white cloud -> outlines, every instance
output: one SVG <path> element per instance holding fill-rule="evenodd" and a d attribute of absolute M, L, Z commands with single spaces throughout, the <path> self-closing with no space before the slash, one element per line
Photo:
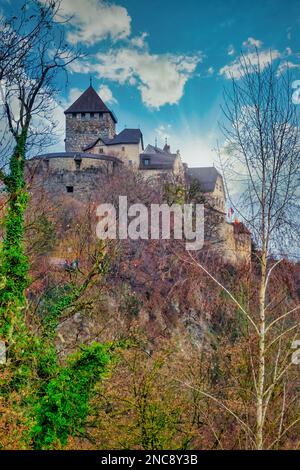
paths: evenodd
<path fill-rule="evenodd" d="M 65 117 L 64 112 L 67 107 L 65 103 L 65 101 L 59 102 L 57 100 L 55 107 L 54 106 L 53 117 L 54 121 L 57 123 L 57 127 L 55 131 L 55 133 L 57 137 L 57 141 L 48 151 L 64 148 L 65 128 Z"/>
<path fill-rule="evenodd" d="M 82 92 L 83 91 L 78 88 L 74 88 L 70 89 L 67 102 L 66 105 L 68 107 L 76 101 L 82 93 Z"/>
<path fill-rule="evenodd" d="M 292 49 L 290 47 L 286 47 L 285 51 L 288 56 L 292 55 Z"/>
<path fill-rule="evenodd" d="M 73 44 L 80 43 L 89 46 L 107 38 L 114 43 L 118 40 L 122 40 L 122 45 L 115 45 L 105 52 L 98 53 L 91 59 L 71 64 L 70 68 L 73 72 L 86 73 L 95 73 L 101 78 L 118 82 L 120 84 L 129 84 L 139 90 L 143 103 L 150 108 L 158 108 L 166 104 L 177 104 L 183 95 L 186 82 L 192 77 L 197 65 L 201 60 L 201 54 L 186 55 L 166 53 L 162 54 L 151 54 L 146 39 L 149 33 L 145 32 L 135 36 L 131 37 L 131 18 L 125 8 L 105 0 L 61 0 L 60 17 L 68 18 L 67 28 L 67 40 Z M 109 88 L 105 86 L 102 90 L 106 97 L 106 101 L 115 102 Z M 212 67 L 207 73 L 212 73 Z"/>
<path fill-rule="evenodd" d="M 227 51 L 228 55 L 231 56 L 235 54 L 235 49 L 233 45 L 232 44 L 228 46 Z"/>
<path fill-rule="evenodd" d="M 100 96 L 103 101 L 107 104 L 113 104 L 117 103 L 117 101 L 113 95 L 111 90 L 107 85 L 103 84 L 101 84 L 97 92 Z M 81 90 L 78 88 L 73 88 L 71 89 L 70 89 L 67 101 L 65 104 L 66 108 L 68 107 L 75 102 L 84 91 L 85 90 Z"/>
<path fill-rule="evenodd" d="M 279 75 L 289 69 L 300 69 L 300 64 L 296 64 L 290 61 L 283 61 L 279 66 L 277 71 L 277 75 Z"/>
<path fill-rule="evenodd" d="M 98 93 L 103 101 L 107 104 L 116 104 L 117 102 L 116 98 L 113 95 L 111 90 L 108 86 L 103 84 L 104 85 L 100 85 L 100 87 Z"/>
<path fill-rule="evenodd" d="M 214 71 L 214 68 L 213 67 L 209 67 L 207 71 L 208 75 L 213 75 Z"/>
<path fill-rule="evenodd" d="M 295 80 L 294 82 L 293 80 L 292 86 L 291 84 L 293 90 L 295 90 L 292 95 L 292 100 L 293 104 L 298 105 L 300 104 L 300 80 Z"/>
<path fill-rule="evenodd" d="M 256 66 L 259 62 L 261 70 L 265 69 L 270 62 L 281 57 L 280 51 L 276 50 L 263 50 L 258 53 L 254 52 L 249 52 L 243 55 L 246 62 Z M 227 79 L 235 78 L 238 79 L 245 74 L 245 71 L 241 65 L 240 58 L 233 61 L 228 65 L 225 66 L 220 69 L 219 73 Z"/>
<path fill-rule="evenodd" d="M 139 36 L 133 37 L 130 41 L 132 45 L 138 48 L 142 48 L 146 47 L 145 39 L 148 37 L 148 33 L 144 32 Z"/>
<path fill-rule="evenodd" d="M 256 39 L 252 37 L 247 37 L 249 38 L 245 41 L 244 41 L 242 45 L 249 48 L 254 47 L 259 49 L 262 45 L 263 44 L 261 40 Z"/>
<path fill-rule="evenodd" d="M 112 49 L 106 53 L 98 53 L 96 56 L 96 62 L 79 62 L 72 64 L 72 70 L 76 72 L 87 73 L 94 72 L 98 74 L 100 78 L 104 78 L 115 81 L 121 84 L 128 84 L 136 86 L 140 91 L 142 100 L 145 105 L 151 108 L 158 108 L 166 104 L 175 104 L 179 102 L 184 92 L 184 87 L 189 78 L 192 76 L 198 64 L 201 60 L 201 54 L 190 55 L 160 54 L 152 54 L 145 50 L 138 50 L 134 48 L 124 47 L 125 48 Z"/>
<path fill-rule="evenodd" d="M 128 14 L 126 8 L 101 0 L 62 0 L 61 5 L 60 15 L 69 18 L 68 24 L 71 28 L 67 35 L 68 41 L 73 44 L 82 43 L 91 45 L 108 37 L 110 37 L 113 41 L 126 38 L 130 35 L 131 27 L 131 18 Z"/>

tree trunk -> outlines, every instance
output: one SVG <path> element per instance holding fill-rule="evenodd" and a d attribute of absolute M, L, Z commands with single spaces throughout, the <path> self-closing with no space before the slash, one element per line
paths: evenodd
<path fill-rule="evenodd" d="M 264 246 L 263 248 L 261 260 L 261 278 L 259 294 L 259 359 L 258 370 L 257 393 L 257 418 L 256 441 L 256 446 L 258 450 L 263 449 L 263 428 L 264 424 L 263 411 L 264 401 L 265 379 L 265 304 L 266 282 L 267 271 L 266 256 L 266 250 Z"/>

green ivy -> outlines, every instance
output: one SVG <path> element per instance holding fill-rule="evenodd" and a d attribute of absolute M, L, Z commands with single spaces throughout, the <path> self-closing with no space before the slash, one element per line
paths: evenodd
<path fill-rule="evenodd" d="M 5 232 L 0 254 L 0 338 L 5 341 L 8 345 L 13 344 L 22 352 L 22 348 L 17 346 L 19 342 L 26 341 L 26 328 L 24 324 L 23 311 L 26 304 L 25 290 L 29 284 L 29 267 L 28 260 L 24 252 L 24 215 L 28 201 L 28 195 L 26 188 L 24 173 L 25 152 L 27 132 L 26 130 L 18 137 L 15 149 L 10 161 L 10 174 L 4 178 L 5 187 L 9 197 L 4 222 L 4 226 Z M 16 347 L 10 347 L 9 352 L 12 357 L 16 351 Z"/>
<path fill-rule="evenodd" d="M 50 449 L 56 447 L 65 447 L 69 435 L 76 436 L 82 435 L 86 419 L 89 409 L 89 400 L 91 392 L 95 384 L 107 375 L 108 367 L 112 357 L 110 346 L 94 343 L 92 345 L 82 347 L 81 351 L 69 357 L 67 365 L 61 369 L 57 376 L 49 381 L 42 398 L 38 401 L 35 411 L 37 422 L 32 431 L 32 436 L 33 444 L 35 449 Z"/>
<path fill-rule="evenodd" d="M 77 287 L 70 283 L 61 286 L 57 286 L 49 290 L 44 297 L 37 312 L 41 319 L 43 328 L 43 332 L 42 336 L 51 340 L 55 339 L 57 325 L 58 327 L 59 320 L 63 312 L 73 304 L 78 298 L 81 292 L 81 287 Z"/>
<path fill-rule="evenodd" d="M 27 131 L 23 131 L 17 139 L 17 143 L 10 161 L 10 174 L 4 178 L 5 188 L 9 196 L 5 216 L 3 221 L 4 235 L 0 253 L 0 337 L 8 346 L 8 362 L 0 367 L 8 370 L 7 377 L 0 382 L 0 392 L 3 397 L 10 397 L 12 392 L 17 392 L 20 399 L 15 411 L 21 412 L 22 418 L 27 424 L 28 431 L 23 434 L 27 447 L 30 441 L 35 449 L 46 449 L 65 446 L 70 435 L 76 436 L 82 434 L 89 407 L 89 398 L 94 385 L 106 375 L 112 356 L 112 347 L 95 343 L 89 346 L 83 346 L 79 352 L 69 357 L 66 366 L 59 364 L 54 340 L 59 319 L 63 312 L 77 301 L 88 286 L 95 275 L 107 273 L 109 265 L 109 259 L 101 248 L 94 268 L 81 286 L 67 285 L 54 300 L 44 304 L 45 314 L 42 320 L 42 334 L 38 336 L 28 328 L 25 321 L 26 299 L 25 291 L 29 284 L 29 265 L 24 246 L 24 216 L 28 201 L 24 172 L 25 154 Z M 48 235 L 50 227 L 42 220 Z"/>

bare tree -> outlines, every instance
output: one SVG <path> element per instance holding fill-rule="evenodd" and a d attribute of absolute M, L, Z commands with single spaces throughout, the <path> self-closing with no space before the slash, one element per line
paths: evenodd
<path fill-rule="evenodd" d="M 291 99 L 291 77 L 289 72 L 279 73 L 272 60 L 271 53 L 267 64 L 261 64 L 258 51 L 254 64 L 245 56 L 241 57 L 239 66 L 241 76 L 239 80 L 232 78 L 232 89 L 225 93 L 225 104 L 223 108 L 226 122 L 223 128 L 227 141 L 228 155 L 224 165 L 227 171 L 241 174 L 239 189 L 241 193 L 239 210 L 251 229 L 259 248 L 258 254 L 260 270 L 259 303 L 258 301 L 259 317 L 258 331 L 259 339 L 259 357 L 257 383 L 257 421 L 256 444 L 260 450 L 263 446 L 263 432 L 265 413 L 268 397 L 266 379 L 266 336 L 269 330 L 270 306 L 268 295 L 268 282 L 273 270 L 279 261 L 269 261 L 270 255 L 287 253 L 287 247 L 298 238 L 299 193 L 298 189 L 300 164 L 300 124 L 297 110 Z"/>
<path fill-rule="evenodd" d="M 17 121 L 21 119 L 21 112 L 24 116 L 24 111 L 20 109 L 22 97 L 18 90 L 18 84 L 22 74 L 29 79 L 34 79 L 29 70 L 29 64 L 30 58 L 33 59 L 45 32 L 50 30 L 52 21 L 59 10 L 59 2 L 46 1 L 43 5 L 37 1 L 24 2 L 17 16 L 8 17 L 0 16 L 0 101 L 1 105 L 0 148 L 0 159 L 3 167 L 7 166 L 9 159 L 9 155 L 12 151 L 14 144 L 14 136 L 9 125 L 9 121 L 7 118 L 7 106 L 9 106 L 9 113 L 17 128 Z"/>
<path fill-rule="evenodd" d="M 273 63 L 271 53 L 268 63 L 261 66 L 259 52 L 254 64 L 245 56 L 241 57 L 239 66 L 241 75 L 239 79 L 232 78 L 232 87 L 225 90 L 225 103 L 223 107 L 225 122 L 221 126 L 226 138 L 225 150 L 222 161 L 228 187 L 233 181 L 240 195 L 238 200 L 232 202 L 236 210 L 247 223 L 257 244 L 267 256 L 271 252 L 278 254 L 291 255 L 291 242 L 298 242 L 299 181 L 300 159 L 300 123 L 298 109 L 292 102 L 291 74 L 287 68 L 287 73 L 280 73 Z"/>
<path fill-rule="evenodd" d="M 25 304 L 25 290 L 28 284 L 28 264 L 23 245 L 24 229 L 24 213 L 28 200 L 24 172 L 26 153 L 30 144 L 37 138 L 44 143 L 44 137 L 51 136 L 53 125 L 52 111 L 55 105 L 55 97 L 58 90 L 57 85 L 58 74 L 65 71 L 68 64 L 78 58 L 79 53 L 69 48 L 65 41 L 62 25 L 55 21 L 61 4 L 51 0 L 42 3 L 34 0 L 23 4 L 21 18 L 13 17 L 5 21 L 0 36 L 1 49 L 0 86 L 4 126 L 9 131 L 14 148 L 9 160 L 9 168 L 7 172 L 0 175 L 8 195 L 8 200 L 4 226 L 5 232 L 1 250 L 1 276 L 0 303 L 2 335 L 6 341 L 10 341 L 17 327 L 17 320 Z"/>
<path fill-rule="evenodd" d="M 247 322 L 252 345 L 249 351 L 256 412 L 256 422 L 254 430 L 230 409 L 226 410 L 239 421 L 246 431 L 256 449 L 278 446 L 282 436 L 300 421 L 300 416 L 293 417 L 293 421 L 284 427 L 287 408 L 285 389 L 287 375 L 291 368 L 291 345 L 299 331 L 298 311 L 300 306 L 294 299 L 278 299 L 274 292 L 277 269 L 287 251 L 298 239 L 299 192 L 298 188 L 300 163 L 300 136 L 299 117 L 291 99 L 291 79 L 289 71 L 284 74 L 278 73 L 270 55 L 268 63 L 261 64 L 258 51 L 255 62 L 251 61 L 245 56 L 241 56 L 239 64 L 240 79 L 232 78 L 232 88 L 225 92 L 225 103 L 223 107 L 225 122 L 222 126 L 226 139 L 225 149 L 221 157 L 227 186 L 233 183 L 240 196 L 231 202 L 235 209 L 246 222 L 258 247 L 253 265 L 253 288 L 256 295 L 252 294 L 244 305 L 232 291 L 194 255 L 190 254 L 184 261 L 195 265 L 221 288 L 243 315 Z M 267 443 L 265 428 L 275 390 L 282 390 L 282 407 L 278 420 L 280 424 L 277 438 L 271 443 Z M 209 397 L 224 409 L 224 403 L 217 397 Z M 273 288 L 269 288 L 272 280 Z"/>

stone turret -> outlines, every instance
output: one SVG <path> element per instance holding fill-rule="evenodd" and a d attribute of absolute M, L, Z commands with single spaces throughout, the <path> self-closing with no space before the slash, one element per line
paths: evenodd
<path fill-rule="evenodd" d="M 65 148 L 66 152 L 81 152 L 83 148 L 87 146 L 93 141 L 99 137 L 105 139 L 113 139 L 116 133 L 115 128 L 117 120 L 113 113 L 105 104 L 91 85 L 65 112 L 66 120 L 66 129 Z"/>
<path fill-rule="evenodd" d="M 168 145 L 167 137 L 166 139 L 165 137 L 165 142 L 164 149 L 163 147 L 164 152 L 169 153 L 171 153 L 170 145 Z"/>

